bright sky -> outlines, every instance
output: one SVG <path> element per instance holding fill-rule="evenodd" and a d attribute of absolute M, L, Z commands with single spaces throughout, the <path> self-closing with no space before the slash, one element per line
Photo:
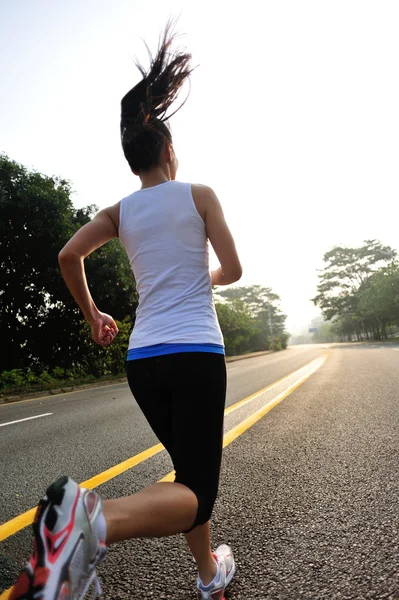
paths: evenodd
<path fill-rule="evenodd" d="M 119 110 L 121 97 L 139 80 L 132 57 L 146 58 L 141 37 L 155 50 L 161 29 L 170 15 L 180 15 L 178 30 L 185 34 L 180 41 L 193 53 L 193 62 L 199 66 L 192 76 L 190 97 L 185 107 L 171 120 L 175 147 L 180 163 L 179 179 L 211 185 L 220 197 L 244 266 L 243 286 L 256 283 L 270 285 L 281 297 L 291 333 L 306 328 L 315 311 L 309 300 L 316 292 L 316 269 L 322 266 L 322 254 L 336 244 L 360 244 L 363 239 L 375 238 L 398 249 L 399 173 L 399 3 L 395 0 L 249 0 L 245 2 L 172 0 L 2 0 L 0 7 L 0 149 L 19 162 L 49 175 L 59 175 L 73 182 L 76 207 L 94 203 L 101 207 L 109 206 L 140 187 L 122 156 L 119 135 Z"/>

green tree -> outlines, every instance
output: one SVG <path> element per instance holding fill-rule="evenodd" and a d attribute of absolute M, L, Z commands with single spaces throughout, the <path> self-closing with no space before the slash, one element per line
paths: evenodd
<path fill-rule="evenodd" d="M 226 354 L 233 355 L 243 353 L 247 350 L 249 341 L 254 333 L 254 324 L 251 316 L 242 301 L 238 299 L 235 299 L 230 302 L 220 303 L 215 303 L 220 326 L 223 332 Z"/>
<path fill-rule="evenodd" d="M 312 333 L 312 343 L 330 343 L 336 341 L 336 331 L 334 328 L 334 323 L 330 322 L 321 322 L 317 327 L 317 332 Z"/>
<path fill-rule="evenodd" d="M 286 316 L 281 312 L 280 305 L 280 297 L 271 288 L 258 285 L 248 286 L 232 287 L 220 291 L 219 288 L 215 293 L 229 303 L 240 301 L 239 302 L 243 303 L 251 318 L 251 333 L 247 345 L 246 350 L 262 350 L 272 348 L 279 349 L 287 347 L 288 335 L 285 330 L 285 324 Z"/>
<path fill-rule="evenodd" d="M 359 340 L 364 335 L 368 335 L 369 327 L 364 313 L 359 308 L 359 293 L 362 288 L 367 287 L 370 279 L 382 264 L 386 264 L 396 256 L 396 252 L 389 246 L 385 246 L 376 240 L 366 240 L 360 248 L 350 248 L 339 246 L 335 247 L 324 255 L 324 261 L 327 265 L 319 273 L 319 283 L 317 289 L 317 295 L 312 299 L 315 305 L 320 307 L 324 317 L 328 320 L 336 319 L 335 331 L 342 337 L 346 335 L 351 340 L 355 335 Z"/>
<path fill-rule="evenodd" d="M 237 299 L 242 301 L 253 316 L 258 316 L 262 311 L 267 310 L 268 305 L 272 306 L 280 301 L 279 295 L 272 291 L 271 287 L 266 287 L 259 285 L 254 285 L 250 286 L 229 287 L 221 290 L 217 289 L 216 294 L 228 300 L 232 300 Z"/>
<path fill-rule="evenodd" d="M 0 371 L 24 368 L 43 370 L 59 366 L 68 369 L 74 367 L 82 358 L 85 345 L 81 338 L 81 328 L 82 316 L 64 283 L 58 265 L 58 252 L 77 229 L 91 218 L 97 209 L 93 206 L 76 210 L 71 202 L 71 189 L 69 183 L 59 178 L 49 177 L 28 169 L 0 154 L 0 315 L 7 338 L 7 351 L 1 354 Z M 86 262 L 89 285 L 98 306 L 120 320 L 129 315 L 134 315 L 137 299 L 134 282 L 126 254 L 118 241 L 114 240 L 93 254 Z"/>
<path fill-rule="evenodd" d="M 355 339 L 358 331 L 358 324 L 357 320 L 352 313 L 344 313 L 336 317 L 332 323 L 332 332 L 338 336 L 341 342 L 346 340 L 351 341 Z"/>
<path fill-rule="evenodd" d="M 358 295 L 358 312 L 375 338 L 387 338 L 388 334 L 387 327 L 399 324 L 399 263 L 395 262 L 389 266 L 381 269 L 371 275 L 367 281 L 360 287 Z"/>

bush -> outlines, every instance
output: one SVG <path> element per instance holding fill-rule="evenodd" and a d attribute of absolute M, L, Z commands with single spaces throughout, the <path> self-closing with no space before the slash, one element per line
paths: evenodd
<path fill-rule="evenodd" d="M 51 373 L 52 377 L 55 379 L 65 379 L 65 373 L 63 368 L 56 366 L 58 367 L 54 367 Z"/>
<path fill-rule="evenodd" d="M 11 395 L 53 389 L 94 382 L 99 379 L 106 380 L 125 373 L 125 366 L 127 350 L 133 320 L 129 316 L 121 322 L 117 321 L 119 334 L 113 343 L 106 349 L 100 347 L 91 340 L 90 329 L 87 323 L 82 323 L 81 344 L 85 351 L 81 353 L 85 360 L 80 359 L 69 370 L 59 366 L 53 367 L 51 371 L 46 370 L 36 373 L 30 369 L 15 369 L 11 371 L 4 371 L 0 376 L 0 392 Z"/>
<path fill-rule="evenodd" d="M 31 371 L 27 371 L 26 373 L 25 371 L 25 378 L 24 385 L 30 386 L 33 385 L 37 384 L 39 382 L 39 378 L 38 377 L 35 373 Z"/>
<path fill-rule="evenodd" d="M 123 371 L 114 375 L 103 375 L 99 378 L 91 374 L 80 373 L 71 378 L 71 372 L 69 379 L 55 379 L 46 370 L 37 376 L 30 371 L 25 373 L 21 370 L 14 370 L 19 372 L 16 373 L 4 371 L 0 376 L 0 394 L 9 396 L 55 389 L 60 388 L 92 383 L 99 380 L 101 381 L 110 380 L 125 374 Z"/>
<path fill-rule="evenodd" d="M 14 369 L 10 371 L 3 371 L 0 376 L 0 389 L 4 389 L 11 386 L 19 386 L 23 385 L 25 381 L 25 377 L 23 369 Z"/>
<path fill-rule="evenodd" d="M 44 371 L 39 375 L 38 380 L 38 381 L 45 384 L 52 383 L 55 381 L 53 377 L 46 371 Z"/>
<path fill-rule="evenodd" d="M 281 338 L 281 345 L 282 349 L 286 349 L 288 344 L 289 335 L 288 333 L 284 333 L 280 336 Z"/>

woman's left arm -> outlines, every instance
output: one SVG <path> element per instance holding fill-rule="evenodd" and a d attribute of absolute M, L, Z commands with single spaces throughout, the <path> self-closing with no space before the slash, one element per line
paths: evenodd
<path fill-rule="evenodd" d="M 99 311 L 95 304 L 88 287 L 84 266 L 84 259 L 95 250 L 113 238 L 118 237 L 119 221 L 119 203 L 112 207 L 101 211 L 88 223 L 81 228 L 69 241 L 59 253 L 59 263 L 63 277 L 68 288 L 78 304 L 91 327 L 93 340 L 101 346 L 107 346 L 112 342 L 118 332 L 117 326 L 112 317 Z"/>

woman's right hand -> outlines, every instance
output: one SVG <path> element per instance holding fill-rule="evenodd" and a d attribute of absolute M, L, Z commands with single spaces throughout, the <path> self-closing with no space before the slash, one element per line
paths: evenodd
<path fill-rule="evenodd" d="M 98 344 L 103 347 L 107 347 L 114 339 L 118 332 L 118 328 L 113 318 L 105 313 L 99 312 L 98 311 L 98 315 L 93 320 L 89 322 L 91 329 L 92 335 L 92 339 Z"/>

